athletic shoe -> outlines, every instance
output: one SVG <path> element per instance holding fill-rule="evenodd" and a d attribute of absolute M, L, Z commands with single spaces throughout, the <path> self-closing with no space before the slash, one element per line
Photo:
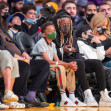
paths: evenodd
<path fill-rule="evenodd" d="M 17 94 L 16 96 L 12 91 L 6 91 L 4 96 L 3 101 L 3 102 L 7 103 L 5 102 L 17 102 L 18 100 Z"/>
<path fill-rule="evenodd" d="M 9 106 L 1 103 L 0 101 L 0 110 L 5 109 L 9 109 Z"/>
<path fill-rule="evenodd" d="M 92 94 L 91 90 L 90 89 L 86 89 L 88 90 L 84 91 L 85 97 L 84 103 L 88 105 L 86 106 L 98 106 L 98 104 Z"/>
<path fill-rule="evenodd" d="M 83 102 L 81 102 L 78 98 L 74 98 L 76 99 L 72 100 L 76 105 L 77 106 L 88 106 Z"/>
<path fill-rule="evenodd" d="M 72 102 L 69 98 L 65 98 L 67 99 L 61 100 L 60 105 L 61 106 L 75 106 L 77 105 L 73 103 L 73 100 Z"/>
<path fill-rule="evenodd" d="M 101 95 L 99 103 L 99 106 L 111 106 L 111 98 L 109 97 L 107 89 L 103 90 L 105 91 L 100 91 L 100 95 Z"/>

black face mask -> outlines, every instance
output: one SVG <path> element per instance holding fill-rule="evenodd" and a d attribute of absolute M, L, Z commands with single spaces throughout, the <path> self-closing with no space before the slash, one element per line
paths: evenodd
<path fill-rule="evenodd" d="M 13 28 L 18 30 L 21 31 L 21 27 L 22 29 L 21 25 L 18 25 L 14 24 Z"/>
<path fill-rule="evenodd" d="M 9 16 L 9 12 L 4 12 L 4 16 L 2 16 L 3 19 L 7 19 Z"/>
<path fill-rule="evenodd" d="M 90 23 L 91 20 L 94 15 L 95 14 L 86 14 L 86 18 Z"/>
<path fill-rule="evenodd" d="M 104 34 L 106 32 L 106 28 L 101 27 L 97 27 L 97 30 L 99 34 Z"/>
<path fill-rule="evenodd" d="M 67 35 L 70 31 L 70 26 L 67 25 L 65 26 L 60 27 L 61 32 L 65 35 Z"/>
<path fill-rule="evenodd" d="M 79 14 L 80 16 L 84 16 L 84 12 L 82 10 Z"/>

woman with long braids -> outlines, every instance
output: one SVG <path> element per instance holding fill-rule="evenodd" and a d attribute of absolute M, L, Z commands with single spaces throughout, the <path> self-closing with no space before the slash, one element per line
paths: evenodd
<path fill-rule="evenodd" d="M 72 21 L 70 15 L 64 10 L 62 10 L 58 12 L 54 20 L 55 27 L 57 32 L 57 39 L 54 41 L 56 45 L 59 58 L 66 62 L 76 61 L 77 63 L 78 68 L 76 72 L 75 73 L 79 80 L 81 85 L 84 92 L 85 98 L 84 102 L 88 105 L 86 106 L 98 106 L 98 104 L 92 94 L 91 90 L 89 88 L 89 84 L 86 77 L 86 73 L 88 73 L 95 72 L 98 84 L 99 84 L 99 89 L 101 97 L 100 102 L 99 100 L 99 105 L 104 105 L 104 106 L 108 105 L 111 106 L 111 99 L 108 95 L 108 92 L 106 88 L 105 73 L 102 64 L 100 60 L 96 60 L 94 59 L 90 60 L 88 59 L 86 60 L 80 55 L 77 44 L 77 40 L 76 37 L 73 37 L 72 25 Z M 74 101 L 75 103 L 76 98 L 71 98 L 73 102 Z M 81 106 L 81 104 L 77 104 L 79 105 L 77 106 Z M 77 100 L 78 102 L 79 103 L 79 100 Z M 70 96 L 69 97 L 70 99 Z"/>

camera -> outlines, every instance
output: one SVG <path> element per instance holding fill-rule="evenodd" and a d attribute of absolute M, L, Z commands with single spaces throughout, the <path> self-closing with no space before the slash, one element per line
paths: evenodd
<path fill-rule="evenodd" d="M 41 18 L 37 20 L 38 27 L 39 26 L 40 26 L 45 23 L 48 19 L 46 16 L 42 16 Z"/>

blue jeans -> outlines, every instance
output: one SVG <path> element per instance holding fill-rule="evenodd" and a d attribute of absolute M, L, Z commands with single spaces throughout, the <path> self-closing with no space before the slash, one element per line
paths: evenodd
<path fill-rule="evenodd" d="M 111 68 L 111 60 L 107 62 L 102 63 L 104 64 L 104 66 Z"/>

